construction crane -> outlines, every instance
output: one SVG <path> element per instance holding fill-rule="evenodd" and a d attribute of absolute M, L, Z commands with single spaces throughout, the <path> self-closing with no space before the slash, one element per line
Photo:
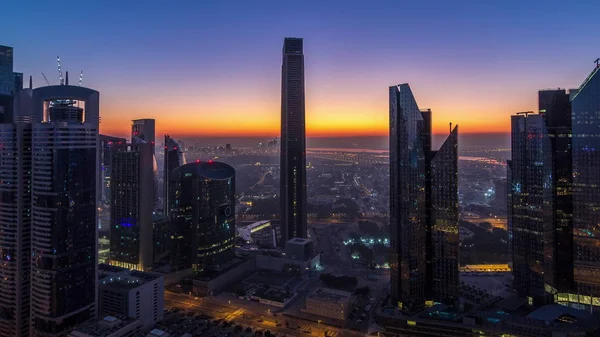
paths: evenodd
<path fill-rule="evenodd" d="M 79 81 L 79 86 L 83 85 L 82 84 L 83 76 L 83 71 L 82 69 L 80 74 Z"/>
<path fill-rule="evenodd" d="M 63 85 L 63 80 L 61 68 L 60 58 L 61 57 L 57 56 L 57 61 L 59 76 L 59 85 Z"/>
<path fill-rule="evenodd" d="M 44 73 L 42 71 L 42 74 L 45 80 L 48 85 L 49 87 L 50 85 L 50 83 Z"/>

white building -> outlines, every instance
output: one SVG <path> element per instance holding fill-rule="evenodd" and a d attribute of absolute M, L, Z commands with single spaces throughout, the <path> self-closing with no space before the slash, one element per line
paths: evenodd
<path fill-rule="evenodd" d="M 144 329 L 151 328 L 154 324 L 162 319 L 164 311 L 164 277 L 160 274 L 135 271 L 125 271 L 107 276 L 99 281 L 99 311 L 101 315 L 111 315 L 127 317 L 134 319 L 140 320 Z"/>

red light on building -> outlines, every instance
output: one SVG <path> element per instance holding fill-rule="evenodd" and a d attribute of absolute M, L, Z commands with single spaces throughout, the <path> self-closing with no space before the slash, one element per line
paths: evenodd
<path fill-rule="evenodd" d="M 196 163 L 200 163 L 200 160 L 196 160 Z"/>

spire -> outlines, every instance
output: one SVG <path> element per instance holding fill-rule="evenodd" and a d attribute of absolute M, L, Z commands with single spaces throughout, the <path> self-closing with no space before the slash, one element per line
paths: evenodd
<path fill-rule="evenodd" d="M 66 72 L 65 85 L 69 85 L 69 74 L 67 70 Z"/>
<path fill-rule="evenodd" d="M 29 89 L 32 89 L 32 77 L 30 74 L 29 81 Z"/>

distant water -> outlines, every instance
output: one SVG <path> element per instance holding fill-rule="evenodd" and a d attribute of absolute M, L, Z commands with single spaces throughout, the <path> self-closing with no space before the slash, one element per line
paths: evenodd
<path fill-rule="evenodd" d="M 388 150 L 389 144 L 388 136 L 366 136 L 364 137 L 309 137 L 307 140 L 307 148 L 312 149 L 357 149 L 362 151 L 369 150 Z M 506 133 L 491 133 L 489 134 L 459 134 L 459 148 L 463 150 L 504 148 L 506 149 L 510 148 L 510 134 Z M 255 147 L 260 143 L 266 143 L 276 137 L 231 137 L 209 138 L 198 137 L 194 138 L 183 139 L 186 146 L 223 146 L 230 143 L 232 147 L 244 148 Z M 433 146 L 435 150 L 441 146 L 447 135 L 433 135 Z"/>

